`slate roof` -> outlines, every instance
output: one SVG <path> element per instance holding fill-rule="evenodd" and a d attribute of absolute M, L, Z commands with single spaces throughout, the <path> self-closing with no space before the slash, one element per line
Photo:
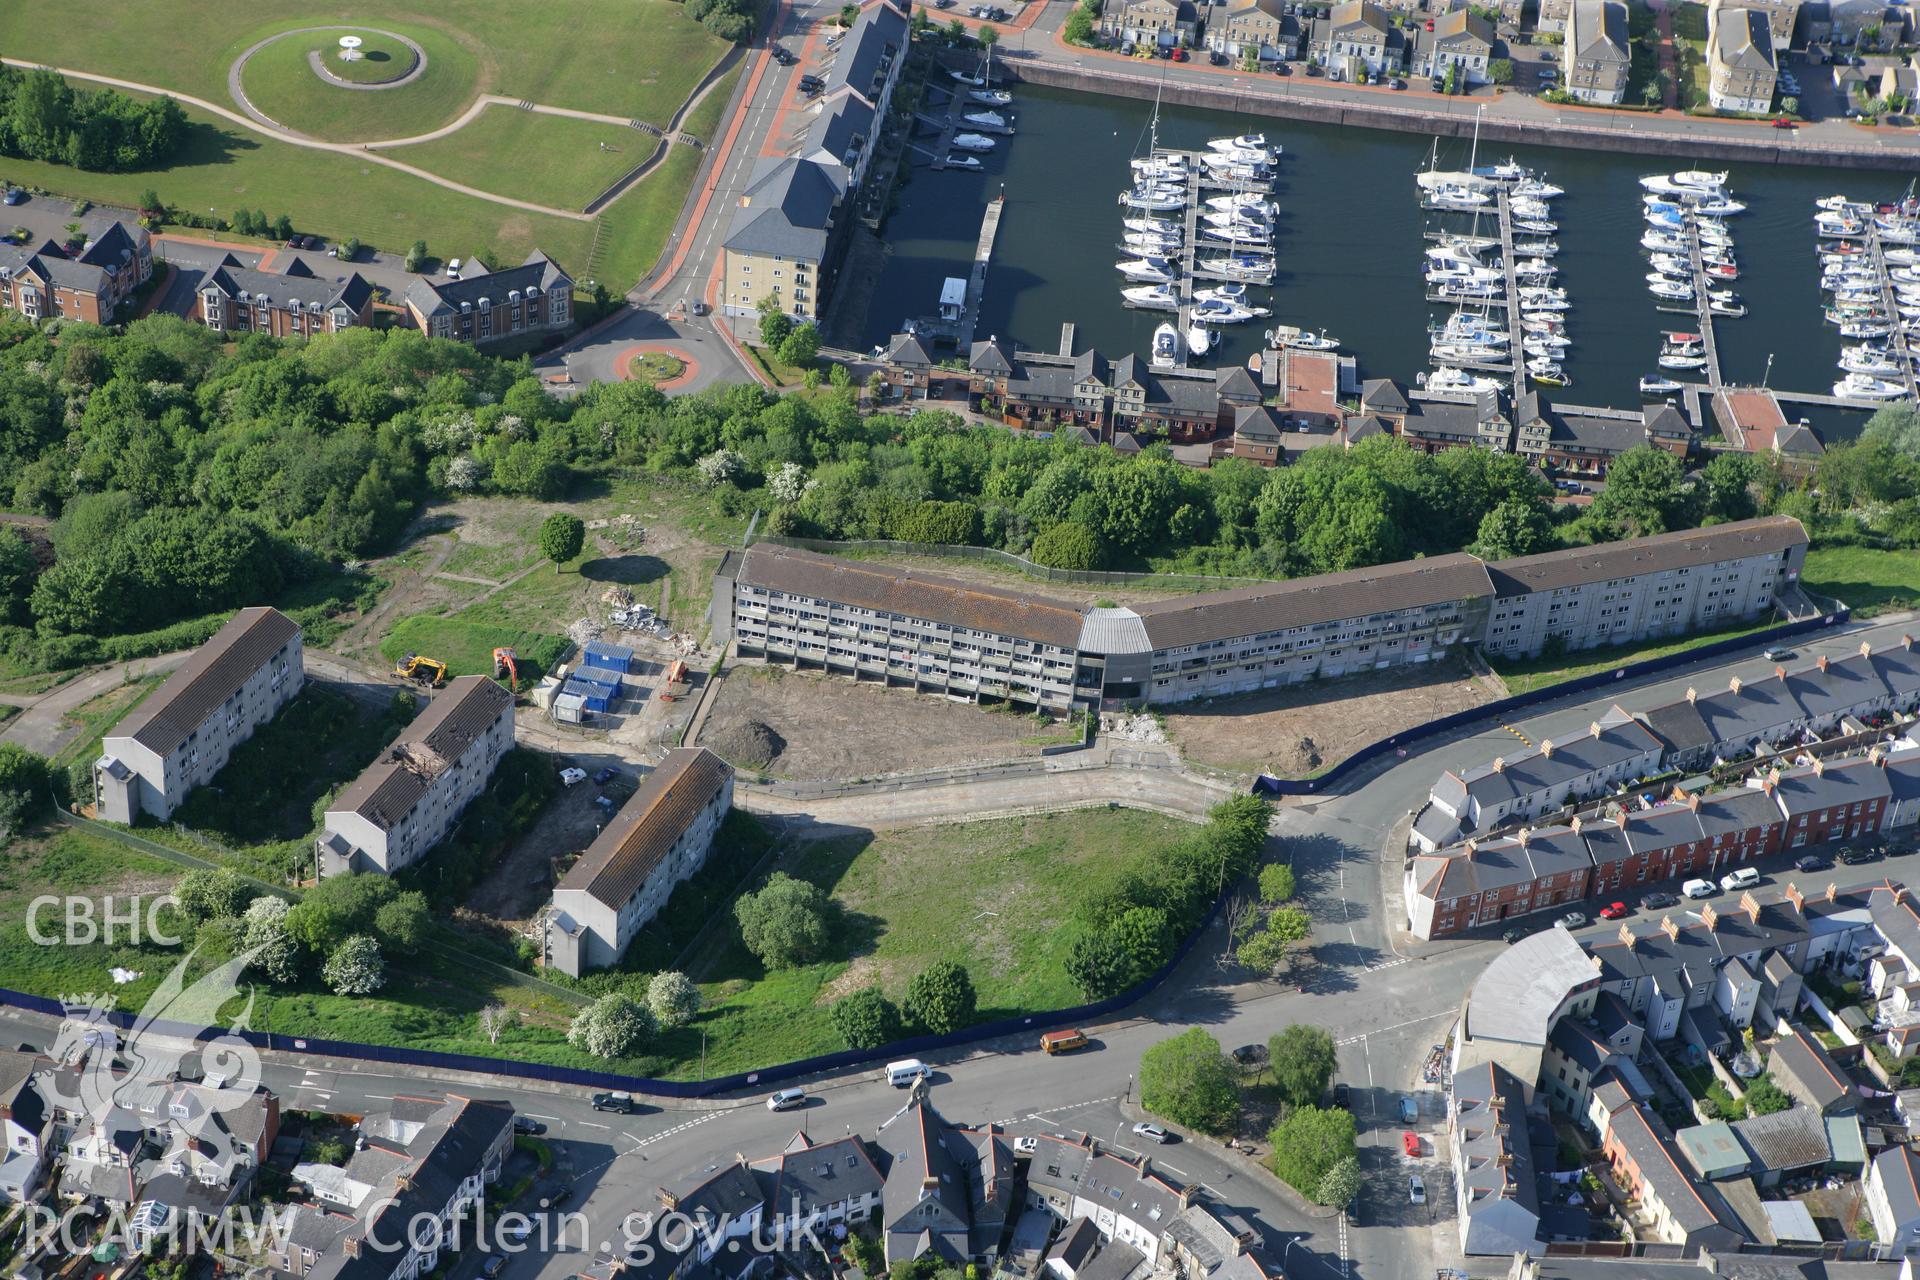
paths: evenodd
<path fill-rule="evenodd" d="M 125 264 L 137 257 L 142 246 L 150 243 L 149 232 L 143 228 L 131 228 L 116 219 L 84 248 L 77 259 L 81 263 L 113 269 Z"/>
<path fill-rule="evenodd" d="M 1046 1254 L 1048 1263 L 1057 1261 L 1077 1273 L 1089 1263 L 1100 1244 L 1100 1234 L 1090 1219 L 1078 1215 L 1062 1231 Z"/>
<path fill-rule="evenodd" d="M 1417 860 L 1416 881 L 1422 896 L 1444 901 L 1589 867 L 1591 859 L 1580 836 L 1565 826 L 1531 830 L 1524 841 L 1517 836 L 1477 841 Z"/>
<path fill-rule="evenodd" d="M 830 157 L 833 161 L 849 168 L 855 164 L 871 133 L 874 117 L 874 108 L 863 99 L 850 95 L 842 95 L 831 107 L 823 109 L 809 127 L 805 136 L 805 147 L 811 158 Z"/>
<path fill-rule="evenodd" d="M 1826 1127 L 1819 1113 L 1806 1106 L 1793 1106 L 1784 1110 L 1761 1116 L 1753 1116 L 1734 1122 L 1731 1128 L 1751 1153 L 1757 1169 L 1784 1172 L 1826 1163 L 1831 1156 Z"/>
<path fill-rule="evenodd" d="M 829 91 L 845 84 L 864 96 L 872 93 L 886 59 L 897 56 L 907 43 L 907 19 L 889 3 L 882 1 L 864 6 L 838 51 L 834 66 L 828 78 Z"/>
<path fill-rule="evenodd" d="M 524 295 L 536 289 L 543 291 L 571 287 L 572 280 L 545 254 L 535 248 L 521 265 L 490 273 L 475 259 L 464 269 L 462 279 L 435 280 L 425 277 L 416 278 L 408 287 L 404 296 L 407 303 L 424 316 L 459 313 L 463 303 L 479 306 L 483 300 L 496 306 L 506 301 L 511 291 L 518 290 Z"/>
<path fill-rule="evenodd" d="M 1645 1182 L 1666 1207 L 1676 1224 L 1688 1234 L 1716 1226 L 1725 1227 L 1744 1237 L 1739 1220 L 1725 1200 L 1712 1185 L 1697 1181 L 1681 1162 L 1664 1124 L 1639 1103 L 1613 1115 L 1611 1135 L 1629 1153 Z"/>
<path fill-rule="evenodd" d="M 1714 24 L 1711 41 L 1710 58 L 1738 70 L 1772 72 L 1775 66 L 1770 30 L 1766 13 L 1753 9 L 1723 10 L 1721 19 Z"/>
<path fill-rule="evenodd" d="M 105 293 L 111 283 L 104 268 L 69 258 L 58 245 L 48 241 L 36 248 L 0 246 L 0 279 L 27 276 L 37 279 L 49 288 L 64 288 L 95 295 Z"/>
<path fill-rule="evenodd" d="M 1435 44 L 1476 43 L 1491 47 L 1494 37 L 1493 27 L 1484 18 L 1464 8 L 1450 11 L 1436 18 L 1433 33 Z"/>
<path fill-rule="evenodd" d="M 1007 374 L 1013 372 L 1015 365 L 1012 353 L 1006 345 L 996 338 L 974 341 L 970 350 L 969 367 L 972 371 L 989 374 Z"/>
<path fill-rule="evenodd" d="M 301 629 L 290 618 L 270 607 L 252 607 L 240 610 L 136 709 L 110 731 L 107 738 L 130 737 L 163 758 L 176 749 L 230 698 Z"/>
<path fill-rule="evenodd" d="M 1456 553 L 1303 579 L 1201 594 L 1134 606 L 1157 649 L 1268 632 L 1488 596 L 1492 590 L 1485 566 L 1471 556 Z"/>
<path fill-rule="evenodd" d="M 1540 1212 L 1523 1084 L 1506 1068 L 1491 1062 L 1455 1073 L 1452 1084 L 1455 1113 L 1456 1167 L 1462 1170 L 1467 1212 L 1471 1216 L 1504 1199 L 1515 1202 L 1537 1217 Z"/>
<path fill-rule="evenodd" d="M 263 300 L 282 307 L 291 304 L 297 309 L 326 310 L 340 304 L 357 313 L 373 299 L 373 287 L 356 272 L 330 279 L 315 276 L 302 259 L 294 258 L 285 272 L 269 272 L 245 267 L 230 253 L 200 282 L 200 291 L 216 291 L 230 299 L 245 299 L 256 304 Z"/>
<path fill-rule="evenodd" d="M 882 1192 L 885 1180 L 867 1145 L 858 1135 L 815 1144 L 801 1136 L 772 1163 L 776 1169 L 771 1201 L 784 1213 L 798 1212 L 802 1217 L 836 1203 Z"/>
<path fill-rule="evenodd" d="M 503 710 L 511 708 L 513 695 L 488 677 L 473 675 L 455 679 L 402 731 L 385 753 L 332 802 L 328 812 L 354 812 L 389 832 L 423 799 L 432 783 L 479 742 Z"/>
<path fill-rule="evenodd" d="M 1875 930 L 1889 947 L 1901 953 L 1911 963 L 1920 964 L 1920 911 L 1910 891 L 1898 892 L 1885 888 L 1876 888 L 1868 896 L 1869 915 Z"/>
<path fill-rule="evenodd" d="M 1875 760 L 1862 757 L 1836 764 L 1792 770 L 1780 774 L 1774 793 L 1787 818 L 1833 807 L 1890 798 L 1891 790 L 1884 768 Z"/>
<path fill-rule="evenodd" d="M 913 570 L 891 569 L 758 542 L 743 557 L 736 581 L 768 590 L 869 608 L 883 613 L 927 619 L 965 628 L 1022 638 L 1066 649 L 1076 648 L 1081 626 L 1081 612 L 1073 605 L 1015 590 L 980 585 Z"/>
<path fill-rule="evenodd" d="M 1628 62 L 1628 36 L 1625 5 L 1613 0 L 1574 0 L 1570 16 L 1569 33 L 1578 32 L 1575 54 L 1581 59 L 1597 61 Z"/>
<path fill-rule="evenodd" d="M 1799 521 L 1790 517 L 1772 516 L 1677 533 L 1658 535 L 1491 562 L 1487 567 L 1502 597 L 1744 558 L 1805 545 L 1807 536 Z"/>
<path fill-rule="evenodd" d="M 703 747 L 674 749 L 667 754 L 578 859 L 557 887 L 562 890 L 581 890 L 599 902 L 617 909 L 629 902 L 654 873 L 673 846 L 725 786 L 732 770 L 712 752 Z"/>
<path fill-rule="evenodd" d="M 1781 1037 L 1771 1045 L 1769 1053 L 1769 1072 L 1782 1087 L 1821 1114 L 1854 1096 L 1850 1080 L 1820 1045 L 1794 1024 L 1786 1023 Z"/>
<path fill-rule="evenodd" d="M 1561 1018 L 1549 1034 L 1549 1044 L 1590 1075 L 1600 1069 L 1612 1051 L 1610 1046 L 1594 1031 L 1575 1018 Z"/>
<path fill-rule="evenodd" d="M 1486 809 L 1546 791 L 1618 766 L 1623 762 L 1660 749 L 1661 742 L 1639 722 L 1615 705 L 1583 734 L 1549 742 L 1509 758 L 1502 757 L 1463 772 L 1445 771 L 1435 785 L 1432 794 L 1459 812 L 1470 797 Z"/>
<path fill-rule="evenodd" d="M 757 160 L 740 204 L 733 211 L 724 247 L 733 251 L 764 255 L 776 255 L 817 262 L 824 257 L 833 214 L 843 192 L 842 168 L 823 166 L 814 160 L 774 157 Z"/>
<path fill-rule="evenodd" d="M 1920 1221 L 1920 1156 L 1910 1147 L 1902 1145 L 1889 1147 L 1874 1158 L 1873 1167 L 1885 1192 L 1895 1225 L 1906 1226 Z"/>
<path fill-rule="evenodd" d="M 1283 425 L 1272 409 L 1265 406 L 1242 407 L 1235 415 L 1234 437 L 1251 442 L 1268 443 L 1277 445 L 1283 432 Z"/>
<path fill-rule="evenodd" d="M 900 333 L 892 336 L 885 358 L 887 363 L 904 367 L 930 367 L 936 363 L 915 334 Z"/>
<path fill-rule="evenodd" d="M 1373 412 L 1402 412 L 1408 408 L 1407 398 L 1397 382 L 1388 378 L 1367 379 L 1362 385 L 1361 405 L 1367 410 Z"/>
<path fill-rule="evenodd" d="M 1216 370 L 1215 392 L 1218 397 L 1231 400 L 1239 399 L 1257 403 L 1261 397 L 1260 389 L 1245 366 L 1236 364 Z"/>
<path fill-rule="evenodd" d="M 1702 921 L 1685 915 L 1672 915 L 1679 931 L 1672 939 L 1659 927 L 1635 932 L 1635 944 L 1630 948 L 1616 938 L 1591 940 L 1587 949 L 1601 963 L 1600 976 L 1607 983 L 1642 978 L 1679 983 L 1678 992 L 1711 974 L 1725 958 L 1778 949 L 1804 941 L 1810 936 L 1804 918 L 1787 903 L 1762 904 L 1757 921 L 1736 907 L 1717 912 L 1716 926 L 1709 930 Z"/>

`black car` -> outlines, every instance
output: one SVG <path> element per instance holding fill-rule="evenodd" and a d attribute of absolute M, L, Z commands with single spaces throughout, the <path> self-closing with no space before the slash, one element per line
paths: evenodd
<path fill-rule="evenodd" d="M 1649 911 L 1672 907 L 1677 901 L 1673 894 L 1663 892 L 1656 892 L 1644 896 L 1640 902 L 1641 908 Z"/>
<path fill-rule="evenodd" d="M 504 1268 L 508 1258 L 503 1254 L 490 1254 L 482 1265 L 482 1275 L 488 1280 L 495 1280 Z"/>
<path fill-rule="evenodd" d="M 618 769 L 608 766 L 599 770 L 592 776 L 592 780 L 595 785 L 603 785 L 619 775 Z"/>
<path fill-rule="evenodd" d="M 815 93 L 824 88 L 824 81 L 821 77 L 807 73 L 800 78 L 799 84 L 802 89 L 810 93 Z"/>
<path fill-rule="evenodd" d="M 782 46 L 774 45 L 772 51 L 772 55 L 779 64 L 785 66 L 793 65 L 797 59 L 792 53 Z"/>
<path fill-rule="evenodd" d="M 1226 65 L 1228 60 L 1225 54 L 1217 50 L 1209 53 L 1209 59 L 1212 65 L 1219 66 Z"/>
<path fill-rule="evenodd" d="M 1255 1043 L 1239 1046 L 1232 1051 L 1232 1056 L 1235 1061 L 1243 1065 L 1255 1065 L 1265 1062 L 1268 1057 L 1268 1051 L 1265 1045 Z"/>
<path fill-rule="evenodd" d="M 1872 848 L 1862 846 L 1844 849 L 1839 858 L 1844 865 L 1858 865 L 1873 862 L 1879 855 L 1878 851 Z"/>
<path fill-rule="evenodd" d="M 1510 946 L 1527 936 L 1527 930 L 1517 927 L 1503 931 L 1502 940 Z"/>
<path fill-rule="evenodd" d="M 1832 864 L 1828 858 L 1814 853 L 1797 858 L 1793 864 L 1795 870 L 1803 872 L 1815 872 L 1828 869 Z"/>
<path fill-rule="evenodd" d="M 514 1133 L 532 1136 L 541 1134 L 545 1132 L 545 1125 L 540 1121 L 525 1115 L 515 1115 L 513 1123 Z"/>
<path fill-rule="evenodd" d="M 1347 1109 L 1350 1104 L 1350 1093 L 1349 1086 L 1344 1083 L 1335 1083 L 1334 1088 L 1334 1099 L 1335 1107 L 1339 1109 Z"/>
<path fill-rule="evenodd" d="M 638 1114 L 642 1109 L 641 1104 L 636 1101 L 630 1093 L 622 1091 L 612 1091 L 594 1095 L 591 1104 L 593 1110 L 629 1114 Z"/>

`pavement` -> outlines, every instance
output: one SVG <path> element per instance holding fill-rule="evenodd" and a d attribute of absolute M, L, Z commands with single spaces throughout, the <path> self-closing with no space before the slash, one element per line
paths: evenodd
<path fill-rule="evenodd" d="M 67 722 L 67 713 L 141 675 L 170 673 L 191 655 L 188 651 L 117 664 L 96 670 L 38 696 L 0 695 L 0 702 L 24 708 L 18 715 L 0 723 L 0 739 L 51 758 L 73 742 L 82 731 L 82 726 Z"/>

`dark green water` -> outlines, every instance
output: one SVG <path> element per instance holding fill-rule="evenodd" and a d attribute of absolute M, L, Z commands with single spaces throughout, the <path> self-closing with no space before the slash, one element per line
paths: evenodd
<path fill-rule="evenodd" d="M 966 274 L 985 201 L 1004 185 L 1008 201 L 987 283 L 979 336 L 998 335 L 1051 351 L 1066 320 L 1078 326 L 1078 346 L 1144 354 L 1161 314 L 1123 309 L 1114 264 L 1122 231 L 1116 197 L 1129 180 L 1128 159 L 1144 151 L 1151 104 L 1028 87 L 1015 90 L 1016 137 L 1004 139 L 979 173 L 916 171 L 884 233 L 890 249 L 865 326 L 869 342 L 882 343 L 907 316 L 933 311 L 943 277 Z M 1408 382 L 1427 367 L 1425 326 L 1442 311 L 1426 304 L 1417 271 L 1432 215 L 1418 209 L 1413 174 L 1427 163 L 1430 138 L 1165 108 L 1159 122 L 1162 145 L 1198 148 L 1210 137 L 1257 129 L 1285 148 L 1277 196 L 1280 274 L 1273 289 L 1253 291 L 1274 318 L 1230 328 L 1209 364 L 1243 360 L 1260 345 L 1260 329 L 1277 322 L 1326 329 L 1359 359 L 1362 376 L 1390 376 Z M 1691 327 L 1689 317 L 1656 312 L 1643 281 L 1639 175 L 1687 166 L 1651 157 L 1491 145 L 1482 148 L 1482 163 L 1513 155 L 1567 191 L 1552 204 L 1559 227 L 1558 283 L 1569 289 L 1572 389 L 1554 394 L 1572 403 L 1634 405 L 1639 376 L 1654 371 L 1660 330 Z M 1729 188 L 1750 208 L 1731 222 L 1743 276 L 1735 283 L 1751 314 L 1717 324 L 1724 377 L 1757 383 L 1773 358 L 1770 386 L 1829 392 L 1842 340 L 1821 319 L 1812 220 L 1814 198 L 1839 191 L 1858 199 L 1896 199 L 1908 177 L 1892 173 L 1713 164 L 1730 169 Z M 1806 413 L 1829 439 L 1858 430 L 1860 414 Z M 1441 148 L 1442 168 L 1466 167 L 1465 143 Z"/>

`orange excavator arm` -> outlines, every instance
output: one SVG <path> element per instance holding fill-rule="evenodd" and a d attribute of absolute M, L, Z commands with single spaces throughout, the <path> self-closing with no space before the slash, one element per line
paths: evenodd
<path fill-rule="evenodd" d="M 517 668 L 515 651 L 511 648 L 501 647 L 493 650 L 494 672 L 496 679 L 504 670 L 510 677 L 510 691 L 517 694 Z"/>

